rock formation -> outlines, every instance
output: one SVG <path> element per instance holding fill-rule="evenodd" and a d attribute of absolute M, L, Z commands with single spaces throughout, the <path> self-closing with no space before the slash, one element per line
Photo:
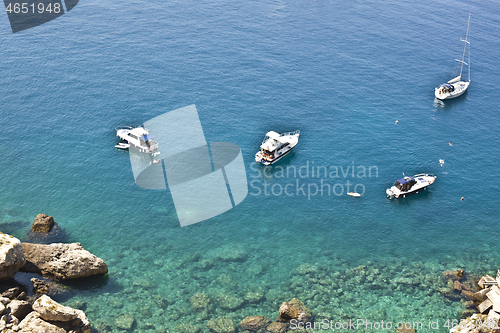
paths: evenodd
<path fill-rule="evenodd" d="M 52 228 L 54 224 L 54 218 L 45 214 L 38 214 L 35 219 L 32 226 L 31 230 L 34 232 L 41 232 L 45 233 L 49 232 Z"/>
<path fill-rule="evenodd" d="M 56 333 L 65 333 L 69 332 L 76 333 L 90 333 L 91 329 L 90 324 L 83 311 L 70 308 L 61 305 L 44 295 L 34 302 L 33 306 L 28 302 L 23 300 L 11 299 L 4 297 L 0 297 L 0 332 L 18 332 L 29 333 L 33 332 Z"/>
<path fill-rule="evenodd" d="M 282 303 L 279 310 L 279 315 L 273 323 L 269 318 L 262 316 L 250 316 L 243 319 L 239 324 L 243 331 L 277 333 L 284 333 L 295 326 L 291 326 L 291 322 L 296 325 L 300 322 L 305 324 L 311 320 L 311 312 L 302 302 L 295 298 L 294 297 L 291 301 Z M 208 327 L 214 332 L 219 333 L 213 328 Z"/>
<path fill-rule="evenodd" d="M 71 279 L 106 274 L 108 270 L 107 266 L 103 260 L 95 256 L 83 248 L 80 243 L 65 244 L 59 243 L 55 243 L 47 245 L 39 244 L 22 243 L 22 247 L 26 259 L 26 263 L 20 270 L 26 272 L 40 273 L 46 276 L 58 279 Z"/>
<path fill-rule="evenodd" d="M 21 243 L 18 239 L 13 237 L 14 236 L 4 234 L 0 232 L 0 280 L 4 280 L 13 278 L 18 271 L 26 262 Z"/>

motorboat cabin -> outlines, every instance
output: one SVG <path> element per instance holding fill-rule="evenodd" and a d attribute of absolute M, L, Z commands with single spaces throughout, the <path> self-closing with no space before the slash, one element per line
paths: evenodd
<path fill-rule="evenodd" d="M 159 148 L 158 143 L 152 140 L 154 136 L 150 134 L 148 130 L 142 127 L 137 127 L 135 128 L 129 127 L 117 129 L 117 136 L 127 144 L 143 153 L 153 153 L 157 152 Z"/>
<path fill-rule="evenodd" d="M 265 165 L 269 165 L 275 163 L 286 155 L 297 145 L 300 134 L 300 131 L 290 132 L 279 134 L 273 131 L 269 131 L 266 135 L 260 147 L 260 151 L 255 155 L 255 160 L 257 163 L 261 163 Z"/>

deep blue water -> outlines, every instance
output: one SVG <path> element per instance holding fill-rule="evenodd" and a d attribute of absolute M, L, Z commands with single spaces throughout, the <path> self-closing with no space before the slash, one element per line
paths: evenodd
<path fill-rule="evenodd" d="M 408 269 L 427 264 L 430 272 L 463 267 L 471 271 L 495 273 L 500 256 L 497 251 L 499 175 L 498 95 L 500 18 L 496 1 L 449 3 L 445 1 L 304 1 L 243 2 L 177 1 L 128 1 L 113 3 L 82 0 L 70 13 L 38 27 L 13 35 L 6 15 L 0 15 L 1 60 L 0 65 L 0 229 L 23 240 L 35 215 L 42 212 L 52 215 L 66 233 L 68 241 L 77 242 L 109 263 L 110 274 L 104 281 L 74 290 L 72 297 L 85 300 L 91 321 L 106 321 L 112 326 L 114 316 L 133 311 L 133 305 L 105 308 L 108 298 L 135 285 L 136 279 L 146 278 L 157 282 L 156 293 L 175 298 L 170 309 L 187 309 L 192 294 L 222 289 L 240 294 L 257 286 L 277 291 L 290 279 L 290 273 L 303 263 L 329 262 L 334 256 L 350 268 L 369 261 L 386 263 L 395 260 Z M 253 157 L 266 131 L 301 130 L 300 142 L 294 152 L 268 171 L 268 182 L 277 190 L 298 180 L 307 187 L 320 184 L 321 178 L 279 178 L 279 166 L 319 166 L 357 169 L 355 176 L 322 179 L 344 193 L 340 195 L 266 195 L 251 187 L 247 198 L 235 208 L 210 220 L 183 228 L 179 227 L 170 192 L 140 189 L 134 183 L 127 152 L 114 150 L 116 125 L 138 125 L 160 114 L 195 103 L 208 142 L 229 141 L 241 146 L 249 181 L 264 182 L 252 167 Z M 465 96 L 441 104 L 434 101 L 434 87 L 450 79 L 462 50 L 469 11 L 471 17 L 471 86 Z M 438 176 L 435 184 L 424 193 L 398 201 L 386 199 L 384 190 L 403 174 L 429 172 Z M 218 260 L 218 250 L 243 251 L 249 256 L 243 264 L 217 265 L 205 273 L 177 263 L 193 253 Z M 234 311 L 219 309 L 213 311 L 242 320 L 244 314 L 274 314 L 270 295 L 259 304 Z M 137 330 L 153 331 L 153 326 L 170 328 L 171 322 L 193 322 L 205 329 L 204 322 L 180 311 L 178 317 L 148 326 L 138 318 Z M 357 200 L 346 195 L 346 181 L 364 186 L 365 194 Z M 371 177 L 357 177 L 360 166 L 377 170 Z M 147 304 L 149 297 L 142 294 L 126 303 Z M 431 304 L 428 310 L 414 310 L 416 319 L 434 311 Z M 444 313 L 457 316 L 459 305 L 450 305 Z M 222 275 L 233 281 L 214 286 Z M 157 308 L 151 318 L 163 315 Z"/>

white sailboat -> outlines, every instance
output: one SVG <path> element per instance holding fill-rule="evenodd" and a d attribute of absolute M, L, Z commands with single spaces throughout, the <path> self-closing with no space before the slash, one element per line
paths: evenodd
<path fill-rule="evenodd" d="M 464 42 L 464 48 L 463 55 L 461 60 L 455 59 L 457 61 L 461 63 L 460 68 L 460 74 L 446 83 L 442 84 L 438 87 L 435 88 L 435 97 L 441 100 L 449 99 L 458 97 L 462 95 L 468 88 L 470 84 L 470 18 L 471 14 L 469 14 L 468 24 L 466 36 L 465 40 L 460 40 Z M 462 75 L 463 67 L 465 64 L 468 68 L 468 81 L 462 81 Z M 468 49 L 468 62 L 465 62 L 465 55 Z"/>

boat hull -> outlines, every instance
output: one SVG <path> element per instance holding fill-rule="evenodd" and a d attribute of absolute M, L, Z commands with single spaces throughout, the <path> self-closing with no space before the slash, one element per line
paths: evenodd
<path fill-rule="evenodd" d="M 410 191 L 395 195 L 396 194 L 391 194 L 387 191 L 389 191 L 389 188 L 386 192 L 389 197 L 393 197 L 397 199 L 400 198 L 404 198 L 408 196 L 410 196 L 418 193 L 427 189 L 427 186 L 425 186 L 425 187 L 417 189 L 413 191 Z"/>
<path fill-rule="evenodd" d="M 404 198 L 408 196 L 413 195 L 426 190 L 428 186 L 435 182 L 436 176 L 431 175 L 427 174 L 419 174 L 409 178 L 417 179 L 417 181 L 408 191 L 404 191 L 397 187 L 393 186 L 387 189 L 386 192 L 387 196 L 391 198 Z M 407 178 L 409 177 L 404 177 Z"/>
<path fill-rule="evenodd" d="M 451 92 L 444 92 L 444 94 L 440 88 L 440 87 L 435 88 L 435 97 L 441 100 L 451 99 L 456 98 L 464 94 L 467 90 L 469 86 L 470 82 L 465 82 L 461 81 L 454 84 L 455 88 L 455 90 Z"/>

